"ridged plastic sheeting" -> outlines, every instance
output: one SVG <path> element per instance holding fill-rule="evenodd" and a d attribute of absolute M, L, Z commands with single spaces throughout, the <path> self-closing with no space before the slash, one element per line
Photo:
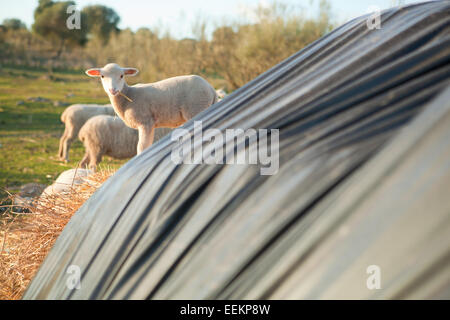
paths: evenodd
<path fill-rule="evenodd" d="M 170 156 L 174 144 L 168 136 L 130 161 L 102 186 L 75 214 L 60 236 L 25 293 L 24 299 L 236 299 L 399 298 L 450 298 L 449 268 L 450 220 L 450 92 L 448 88 L 450 75 L 450 1 L 440 1 L 395 8 L 382 12 L 381 29 L 368 30 L 365 16 L 348 22 L 271 69 L 196 117 L 203 122 L 203 129 L 250 128 L 280 129 L 279 144 L 279 172 L 271 176 L 263 176 L 256 165 L 175 165 Z M 368 265 L 378 265 L 381 271 L 381 290 L 369 290 L 366 286 Z M 72 290 L 67 286 L 69 265 L 77 265 L 81 271 L 81 288 Z M 183 126 L 193 132 L 194 122 L 190 121 Z"/>

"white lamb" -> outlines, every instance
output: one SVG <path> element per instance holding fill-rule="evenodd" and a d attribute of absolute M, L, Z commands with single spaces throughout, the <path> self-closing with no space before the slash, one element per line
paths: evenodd
<path fill-rule="evenodd" d="M 217 96 L 213 87 L 204 79 L 199 76 L 193 75 L 175 77 L 153 83 L 128 86 L 124 78 L 126 76 L 135 76 L 139 71 L 134 68 L 122 68 L 116 64 L 108 64 L 104 67 L 86 70 L 87 75 L 94 77 L 101 77 L 102 85 L 119 117 L 130 127 L 138 130 L 139 138 L 137 153 L 141 152 L 152 144 L 154 139 L 154 129 L 161 127 L 174 128 L 179 126 L 213 104 L 217 102 Z"/>
<path fill-rule="evenodd" d="M 127 127 L 121 119 L 116 117 L 104 115 L 100 115 L 90 118 L 79 132 L 79 138 L 83 143 L 85 147 L 85 155 L 80 164 L 82 168 L 88 167 L 91 170 L 95 171 L 98 164 L 101 162 L 103 155 L 107 155 L 117 159 L 126 159 L 135 156 L 137 152 L 138 136 L 138 131 L 134 129 Z M 155 130 L 155 141 L 159 140 L 170 132 L 171 128 L 159 128 Z"/>
<path fill-rule="evenodd" d="M 60 140 L 59 149 L 59 157 L 61 161 L 69 162 L 69 152 L 70 146 L 74 139 L 77 137 L 80 130 L 87 120 L 97 115 L 115 115 L 114 110 L 111 105 L 82 104 L 81 104 L 72 105 L 65 109 L 61 116 L 61 120 L 65 125 L 65 130 Z"/>

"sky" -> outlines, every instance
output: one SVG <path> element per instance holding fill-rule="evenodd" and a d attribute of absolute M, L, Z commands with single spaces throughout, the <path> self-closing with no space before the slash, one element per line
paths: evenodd
<path fill-rule="evenodd" d="M 171 32 L 175 37 L 180 38 L 192 36 L 192 24 L 200 20 L 200 17 L 207 17 L 210 24 L 221 24 L 235 20 L 250 9 L 256 7 L 259 3 L 266 5 L 273 2 L 270 0 L 75 0 L 78 8 L 80 9 L 87 5 L 100 4 L 111 7 L 121 16 L 120 28 L 131 28 L 134 32 L 141 27 L 147 27 L 151 28 L 158 27 Z M 399 2 L 407 4 L 419 1 L 407 0 L 329 0 L 334 21 L 341 23 L 360 15 L 367 13 L 369 7 L 376 6 L 383 10 Z M 39 0 L 0 0 L 0 22 L 7 18 L 19 18 L 30 27 L 33 22 L 33 13 Z M 276 2 L 287 4 L 303 11 L 306 15 L 313 16 L 317 14 L 319 0 L 281 0 Z"/>

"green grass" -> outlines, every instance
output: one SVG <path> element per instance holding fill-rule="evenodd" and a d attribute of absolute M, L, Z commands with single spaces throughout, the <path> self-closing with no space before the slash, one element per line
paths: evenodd
<path fill-rule="evenodd" d="M 66 107 L 55 107 L 52 102 L 48 103 L 32 102 L 26 100 L 31 97 L 40 97 L 72 104 L 79 103 L 94 103 L 105 104 L 109 102 L 99 82 L 88 78 L 82 71 L 55 71 L 49 81 L 45 70 L 8 67 L 4 67 L 0 72 L 0 198 L 6 196 L 5 189 L 13 193 L 17 191 L 21 185 L 32 182 L 50 185 L 60 173 L 71 168 L 75 168 L 84 154 L 84 148 L 81 142 L 77 140 L 70 149 L 70 163 L 66 164 L 59 161 L 57 156 L 60 137 L 64 130 L 64 125 L 60 120 L 60 116 Z M 100 166 L 119 167 L 125 162 L 105 157 Z M 25 101 L 23 105 L 17 105 L 17 101 Z M 73 98 L 65 96 L 70 93 L 74 94 Z"/>

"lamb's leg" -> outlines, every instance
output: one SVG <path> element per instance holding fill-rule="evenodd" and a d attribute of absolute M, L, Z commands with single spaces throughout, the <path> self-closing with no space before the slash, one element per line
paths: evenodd
<path fill-rule="evenodd" d="M 95 172 L 96 172 L 97 166 L 102 160 L 102 155 L 100 151 L 98 150 L 90 150 L 89 160 L 90 158 L 89 165 L 89 169 Z"/>
<path fill-rule="evenodd" d="M 152 145 L 154 138 L 154 133 L 155 129 L 154 125 L 145 127 L 140 127 L 138 128 L 139 136 L 139 140 L 137 148 L 137 154 L 140 154 L 144 150 Z"/>
<path fill-rule="evenodd" d="M 80 167 L 84 169 L 85 168 L 86 168 L 90 161 L 90 158 L 89 153 L 90 152 L 86 151 L 84 156 L 81 162 L 80 163 Z"/>
<path fill-rule="evenodd" d="M 69 162 L 69 151 L 71 144 L 75 138 L 76 134 L 74 133 L 76 132 L 73 127 L 72 129 L 67 129 L 67 134 L 65 139 L 63 143 L 62 150 L 62 155 L 65 162 Z"/>
<path fill-rule="evenodd" d="M 63 151 L 63 147 L 64 143 L 67 138 L 66 137 L 67 135 L 66 130 L 65 130 L 61 138 L 60 139 L 59 148 L 58 155 L 59 153 L 59 158 L 62 162 L 64 160 Z"/>

